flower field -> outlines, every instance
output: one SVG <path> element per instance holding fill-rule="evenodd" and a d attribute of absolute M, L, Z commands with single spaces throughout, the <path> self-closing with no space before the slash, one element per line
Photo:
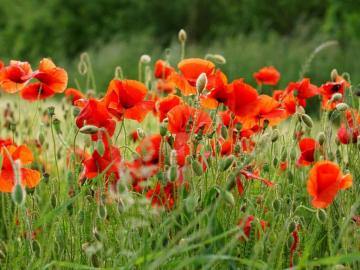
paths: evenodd
<path fill-rule="evenodd" d="M 81 54 L 77 74 L 70 74 L 48 57 L 31 64 L 23 59 L 0 63 L 1 110 L 0 159 L 0 269 L 360 269 L 360 188 L 359 175 L 360 139 L 359 90 L 349 74 L 333 69 L 322 85 L 315 85 L 303 69 L 300 77 L 288 82 L 283 90 L 278 87 L 282 71 L 273 66 L 266 66 L 253 73 L 254 84 L 240 77 L 231 81 L 221 69 L 229 60 L 218 54 L 207 54 L 204 58 L 188 57 L 186 53 L 187 33 L 181 29 L 179 36 L 181 56 L 164 53 L 163 59 L 153 59 L 144 53 L 138 61 L 138 78 L 125 78 L 122 68 L 118 65 L 106 89 L 96 89 L 96 76 L 88 53 Z M 319 114 L 308 113 L 313 105 L 318 106 Z M 309 69 L 316 50 L 303 67 Z"/>

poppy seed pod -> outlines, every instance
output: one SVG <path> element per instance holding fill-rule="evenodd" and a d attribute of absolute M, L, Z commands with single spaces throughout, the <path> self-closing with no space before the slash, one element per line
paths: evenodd
<path fill-rule="evenodd" d="M 98 132 L 99 130 L 99 128 L 93 125 L 86 125 L 79 129 L 79 132 L 85 134 L 94 134 Z"/>
<path fill-rule="evenodd" d="M 178 38 L 181 43 L 186 42 L 187 38 L 187 34 L 185 30 L 183 29 L 181 29 L 178 34 Z"/>
<path fill-rule="evenodd" d="M 312 119 L 309 115 L 305 114 L 302 114 L 301 117 L 302 122 L 309 128 L 311 129 L 313 127 L 313 123 Z"/>
<path fill-rule="evenodd" d="M 339 76 L 339 75 L 336 69 L 333 69 L 331 72 L 330 76 L 332 81 L 335 82 L 337 77 Z"/>
<path fill-rule="evenodd" d="M 196 81 L 196 87 L 198 94 L 201 94 L 202 92 L 206 87 L 208 82 L 206 74 L 204 72 L 200 74 Z"/>
<path fill-rule="evenodd" d="M 151 57 L 149 55 L 145 54 L 140 57 L 140 62 L 143 64 L 147 64 L 151 62 Z"/>
<path fill-rule="evenodd" d="M 336 105 L 336 109 L 341 112 L 347 111 L 346 110 L 350 107 L 345 103 L 340 103 Z"/>

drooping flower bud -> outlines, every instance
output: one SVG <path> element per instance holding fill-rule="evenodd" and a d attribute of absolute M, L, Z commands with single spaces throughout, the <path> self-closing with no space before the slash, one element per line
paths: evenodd
<path fill-rule="evenodd" d="M 319 145 L 323 145 L 325 143 L 326 139 L 325 133 L 323 132 L 319 132 L 319 134 L 317 136 L 317 140 L 319 144 Z"/>
<path fill-rule="evenodd" d="M 15 203 L 19 206 L 23 205 L 23 204 L 25 201 L 26 196 L 26 192 L 24 188 L 22 187 L 20 183 L 16 183 L 12 191 L 12 198 Z"/>
<path fill-rule="evenodd" d="M 332 95 L 331 100 L 332 102 L 336 102 L 342 100 L 343 97 L 341 93 L 336 93 Z"/>
<path fill-rule="evenodd" d="M 313 126 L 313 122 L 310 116 L 306 114 L 302 114 L 301 117 L 302 122 L 309 128 L 311 129 Z"/>
<path fill-rule="evenodd" d="M 341 112 L 347 111 L 346 110 L 350 107 L 345 103 L 340 103 L 336 105 L 336 109 Z"/>
<path fill-rule="evenodd" d="M 275 128 L 272 132 L 271 136 L 271 140 L 273 143 L 277 141 L 279 136 L 279 131 L 276 129 Z"/>
<path fill-rule="evenodd" d="M 149 55 L 145 54 L 140 57 L 140 62 L 143 64 L 147 64 L 151 62 L 151 57 Z"/>
<path fill-rule="evenodd" d="M 178 38 L 181 43 L 186 42 L 187 38 L 187 34 L 185 30 L 183 29 L 181 29 L 178 34 Z"/>
<path fill-rule="evenodd" d="M 220 161 L 219 166 L 219 170 L 222 172 L 226 171 L 233 163 L 235 159 L 236 158 L 232 155 L 229 155 L 228 157 Z"/>
<path fill-rule="evenodd" d="M 103 156 L 105 152 L 105 146 L 102 140 L 100 138 L 98 141 L 97 139 L 96 147 L 96 151 L 98 152 L 100 156 Z"/>
<path fill-rule="evenodd" d="M 99 128 L 93 125 L 86 125 L 82 127 L 79 130 L 80 133 L 87 134 L 94 134 L 98 132 L 99 130 Z"/>
<path fill-rule="evenodd" d="M 201 73 L 197 79 L 196 83 L 196 87 L 198 94 L 201 94 L 206 87 L 208 82 L 207 77 L 205 73 Z"/>
<path fill-rule="evenodd" d="M 338 77 L 338 73 L 336 69 L 334 69 L 331 71 L 331 75 L 329 76 L 331 76 L 331 80 L 334 82 L 335 82 L 337 77 Z"/>

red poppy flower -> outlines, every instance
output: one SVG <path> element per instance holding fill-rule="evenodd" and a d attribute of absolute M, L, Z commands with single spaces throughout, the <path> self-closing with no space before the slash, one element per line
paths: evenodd
<path fill-rule="evenodd" d="M 214 75 L 209 77 L 208 80 L 207 88 L 210 91 L 206 94 L 201 96 L 200 99 L 201 105 L 205 108 L 212 109 L 216 109 L 219 105 L 221 103 L 225 103 L 227 100 L 229 96 L 228 95 L 227 82 L 228 84 L 227 78 L 225 74 L 219 70 L 217 70 Z"/>
<path fill-rule="evenodd" d="M 73 105 L 80 99 L 84 99 L 86 98 L 85 94 L 84 94 L 80 91 L 76 89 L 72 88 L 69 88 L 65 90 L 65 96 L 70 99 Z"/>
<path fill-rule="evenodd" d="M 312 201 L 312 205 L 316 208 L 326 208 L 331 204 L 339 190 L 344 189 L 351 187 L 352 183 L 352 176 L 349 174 L 343 175 L 338 165 L 330 161 L 317 161 L 310 171 L 308 180 L 307 185 L 307 190 L 309 194 L 313 197 Z"/>
<path fill-rule="evenodd" d="M 166 62 L 162 60 L 157 60 L 154 67 L 154 74 L 155 78 L 161 79 L 165 79 L 165 80 L 176 70 L 172 67 Z"/>
<path fill-rule="evenodd" d="M 170 182 L 169 182 L 163 187 L 159 184 L 161 183 L 157 183 L 155 187 L 151 189 L 146 193 L 146 197 L 150 200 L 153 207 L 164 207 L 168 209 L 169 209 L 173 208 L 175 200 L 174 199 L 174 189 L 176 188 L 174 183 Z"/>
<path fill-rule="evenodd" d="M 178 88 L 179 88 L 183 95 L 187 96 L 190 95 L 195 95 L 197 92 L 195 85 L 196 85 L 196 81 L 201 73 L 205 73 L 209 78 L 213 74 L 215 69 L 215 65 L 210 61 L 197 58 L 189 58 L 191 59 L 186 59 L 179 62 L 178 67 L 181 73 L 181 75 L 175 72 L 171 73 L 168 80 L 174 82 Z"/>
<path fill-rule="evenodd" d="M 356 143 L 357 142 L 357 138 L 359 134 L 359 128 L 360 118 L 356 110 L 351 109 L 347 109 L 345 113 L 346 120 L 346 124 L 342 124 L 340 128 L 338 129 L 337 136 L 339 140 L 342 144 Z"/>
<path fill-rule="evenodd" d="M 156 87 L 157 91 L 161 93 L 168 93 L 166 94 L 173 93 L 175 91 L 175 87 L 176 87 L 175 83 L 171 81 L 160 79 L 158 81 L 157 79 Z"/>
<path fill-rule="evenodd" d="M 322 85 L 320 89 L 320 92 L 322 96 L 322 108 L 325 110 L 333 110 L 337 104 L 343 101 L 345 93 L 346 86 L 346 82 L 347 81 L 344 80 L 337 82 L 328 82 Z M 340 93 L 342 96 L 341 100 L 333 101 L 331 101 L 332 96 L 337 93 Z"/>
<path fill-rule="evenodd" d="M 245 83 L 243 79 L 239 79 L 234 81 L 228 85 L 228 99 L 224 102 L 227 107 L 238 116 L 244 117 L 254 115 L 254 110 L 258 98 L 258 94 L 256 90 L 251 86 Z"/>
<path fill-rule="evenodd" d="M 30 64 L 27 62 L 23 62 L 11 60 L 9 66 L 5 67 L 3 67 L 0 71 L 0 87 L 5 91 L 9 93 L 14 93 L 20 90 L 25 86 L 27 81 L 31 80 L 32 70 Z"/>
<path fill-rule="evenodd" d="M 144 100 L 147 93 L 147 89 L 145 85 L 140 82 L 133 80 L 112 80 L 109 85 L 106 95 L 104 99 L 107 107 L 110 113 L 120 120 L 124 118 L 131 119 L 135 120 L 139 122 L 143 121 L 148 112 L 152 110 L 154 106 L 154 102 L 149 100 L 148 102 Z"/>
<path fill-rule="evenodd" d="M 67 72 L 63 69 L 56 66 L 50 59 L 45 58 L 40 61 L 39 69 L 32 74 L 32 77 L 38 80 L 38 82 L 32 83 L 25 87 L 20 93 L 22 98 L 30 101 L 34 101 L 40 99 L 45 99 L 52 96 L 57 93 L 62 93 L 66 88 L 68 80 Z"/>
<path fill-rule="evenodd" d="M 239 117 L 242 124 L 243 124 L 243 128 L 247 129 L 255 127 L 255 126 L 262 127 L 264 126 L 264 121 L 267 121 L 269 126 L 273 126 L 278 124 L 282 121 L 286 119 L 288 115 L 285 110 L 281 108 L 281 104 L 271 97 L 266 95 L 260 95 L 256 101 L 257 102 L 252 104 L 253 108 L 251 115 L 243 117 Z"/>
<path fill-rule="evenodd" d="M 173 108 L 178 105 L 182 103 L 182 102 L 181 98 L 175 95 L 170 95 L 166 97 L 159 100 L 157 104 L 157 110 L 159 113 L 160 122 L 161 122 L 167 117 L 167 113 Z"/>
<path fill-rule="evenodd" d="M 264 84 L 265 85 L 271 85 L 273 86 L 277 84 L 280 79 L 280 74 L 278 70 L 272 66 L 268 66 L 270 67 L 265 67 L 261 69 L 257 72 L 253 74 L 253 76 L 258 84 L 260 85 Z"/>
<path fill-rule="evenodd" d="M 13 188 L 15 184 L 15 175 L 11 161 L 20 160 L 22 168 L 20 168 L 21 184 L 26 187 L 31 188 L 35 187 L 40 182 L 41 176 L 39 172 L 35 170 L 24 168 L 23 165 L 27 165 L 33 162 L 34 159 L 31 150 L 25 145 L 17 146 L 13 144 L 7 145 L 1 145 L 1 153 L 3 160 L 0 175 L 0 192 L 12 192 Z M 10 155 L 11 159 L 7 156 Z"/>
<path fill-rule="evenodd" d="M 292 92 L 298 101 L 298 104 L 302 106 L 302 107 L 306 107 L 306 100 L 310 98 L 319 94 L 319 88 L 311 83 L 309 78 L 304 78 L 302 81 L 298 82 L 290 82 L 285 91 L 286 95 L 284 97 Z"/>
<path fill-rule="evenodd" d="M 158 164 L 159 160 L 160 145 L 161 143 L 162 138 L 160 134 L 153 134 L 155 135 L 148 136 L 143 139 L 139 144 L 136 149 L 136 151 L 140 156 L 143 162 L 147 163 L 148 164 Z"/>
<path fill-rule="evenodd" d="M 91 179 L 97 177 L 101 173 L 105 172 L 106 170 L 105 174 L 108 178 L 111 175 L 113 175 L 117 181 L 119 178 L 119 171 L 121 160 L 121 156 L 120 152 L 118 148 L 112 145 L 110 145 L 106 138 L 106 136 L 102 136 L 102 140 L 104 145 L 105 150 L 102 156 L 101 154 L 95 149 L 91 157 L 87 159 L 82 162 L 84 167 L 80 179 L 86 178 Z"/>
<path fill-rule="evenodd" d="M 301 154 L 297 162 L 298 165 L 303 166 L 307 166 L 312 164 L 315 160 L 315 151 L 318 146 L 318 144 L 315 139 L 309 138 L 304 138 L 299 141 L 299 146 L 301 153 Z"/>
<path fill-rule="evenodd" d="M 99 101 L 91 97 L 85 106 L 80 112 L 76 119 L 76 124 L 79 129 L 85 125 L 93 125 L 99 128 L 105 128 L 109 134 L 109 136 L 112 136 L 115 130 L 116 124 L 112 118 L 103 101 Z M 93 134 L 92 138 L 95 140 L 97 139 L 97 135 Z"/>
<path fill-rule="evenodd" d="M 248 238 L 250 237 L 250 233 L 252 229 L 256 229 L 256 225 L 254 228 L 253 225 L 254 221 L 256 222 L 255 218 L 253 215 L 249 215 L 244 221 L 244 219 L 240 219 L 238 225 L 238 226 L 242 227 L 242 229 L 246 237 Z M 268 226 L 268 222 L 264 221 L 265 220 L 260 220 L 259 222 L 262 230 L 264 233 L 267 226 Z M 257 231 L 257 237 L 260 238 L 260 231 Z M 243 236 L 239 239 L 244 240 Z"/>
<path fill-rule="evenodd" d="M 168 123 L 168 130 L 174 134 L 180 133 L 184 133 L 194 131 L 194 133 L 198 133 L 201 128 L 204 134 L 209 133 L 212 121 L 210 117 L 206 112 L 196 109 L 185 104 L 180 104 L 171 109 L 167 114 L 169 122 Z M 193 123 L 192 125 L 188 124 L 190 119 L 192 119 Z"/>
<path fill-rule="evenodd" d="M 285 109 L 288 115 L 292 115 L 295 114 L 296 110 L 297 103 L 296 99 L 293 94 L 294 93 L 288 93 L 288 95 L 285 91 L 281 90 L 275 90 L 273 93 L 273 98 L 281 104 L 281 107 Z"/>

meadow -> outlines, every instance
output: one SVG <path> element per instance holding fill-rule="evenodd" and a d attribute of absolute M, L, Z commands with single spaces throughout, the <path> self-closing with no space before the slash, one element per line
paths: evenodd
<path fill-rule="evenodd" d="M 267 50 L 262 50 L 259 40 L 249 43 L 245 37 L 212 44 L 210 50 L 187 44 L 187 32 L 180 30 L 177 43 L 164 52 L 157 49 L 136 59 L 131 51 L 140 40 L 124 48 L 116 42 L 97 51 L 82 54 L 73 64 L 76 68 L 65 69 L 48 57 L 31 64 L 22 58 L 0 63 L 1 108 L 0 172 L 0 269 L 360 269 L 360 192 L 358 160 L 360 155 L 358 78 L 353 78 L 346 68 L 356 69 L 357 61 L 342 61 L 347 65 L 336 67 L 337 58 L 353 59 L 355 55 L 342 51 L 338 41 L 314 42 L 293 53 L 293 41 L 275 37 Z M 119 49 L 121 60 L 113 56 Z M 326 60 L 317 63 L 320 56 Z M 261 59 L 267 60 L 259 67 Z"/>

